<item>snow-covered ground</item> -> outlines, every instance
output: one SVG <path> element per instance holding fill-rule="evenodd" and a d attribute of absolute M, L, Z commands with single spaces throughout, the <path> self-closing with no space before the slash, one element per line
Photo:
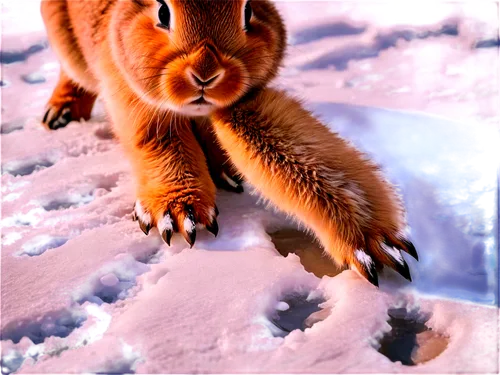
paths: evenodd
<path fill-rule="evenodd" d="M 473 3 L 399 2 L 277 2 L 290 30 L 290 46 L 285 66 L 276 84 L 301 97 L 320 118 L 373 157 L 402 192 L 408 212 L 409 232 L 420 254 L 420 263 L 408 258 L 414 281 L 410 285 L 389 270 L 383 273 L 379 290 L 349 271 L 340 273 L 316 256 L 319 249 L 288 220 L 259 203 L 258 197 L 220 192 L 218 197 L 220 233 L 217 239 L 201 230 L 193 250 L 180 237 L 174 237 L 172 247 L 165 246 L 155 230 L 146 238 L 131 217 L 134 195 L 129 167 L 118 144 L 114 141 L 101 104 L 90 123 L 74 123 L 54 132 L 44 131 L 39 121 L 58 75 L 58 63 L 46 42 L 36 0 L 2 2 L 2 146 L 1 373 L 63 373 L 318 372 L 492 373 L 499 370 L 498 247 L 498 167 L 500 155 L 499 3 L 480 1 Z"/>

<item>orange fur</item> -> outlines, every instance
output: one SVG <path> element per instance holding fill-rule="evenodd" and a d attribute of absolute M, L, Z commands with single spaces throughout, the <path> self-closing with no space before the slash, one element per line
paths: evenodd
<path fill-rule="evenodd" d="M 336 262 L 354 267 L 376 284 L 376 272 L 366 264 L 388 264 L 406 276 L 407 267 L 381 248 L 383 244 L 414 253 L 411 244 L 402 237 L 403 221 L 400 203 L 391 186 L 381 178 L 376 167 L 340 138 L 331 133 L 296 102 L 283 93 L 266 89 L 266 85 L 276 75 L 284 54 L 286 33 L 282 20 L 269 0 L 234 0 L 222 1 L 200 0 L 79 0 L 43 0 L 41 9 L 51 43 L 61 62 L 61 78 L 48 105 L 44 123 L 49 128 L 64 126 L 70 119 L 88 118 L 96 95 L 100 95 L 106 104 L 116 133 L 132 164 L 137 183 L 136 216 L 142 229 L 147 233 L 156 225 L 168 244 L 174 231 L 180 231 L 191 245 L 195 239 L 195 223 L 201 223 L 216 235 L 217 230 L 214 183 L 241 192 L 241 179 L 228 157 L 251 183 L 282 210 L 292 214 L 311 228 Z"/>
<path fill-rule="evenodd" d="M 97 97 L 96 95 L 83 89 L 72 82 L 63 70 L 61 70 L 58 83 L 48 103 L 48 109 L 43 120 L 43 124 L 50 129 L 55 129 L 66 124 L 64 121 L 71 119 L 80 120 L 80 119 L 89 120 L 91 116 L 91 112 Z"/>
<path fill-rule="evenodd" d="M 327 128 L 301 107 L 300 103 L 290 98 L 283 92 L 264 89 L 254 98 L 233 107 L 219 110 L 212 116 L 214 128 L 221 143 L 235 165 L 261 194 L 282 210 L 292 215 L 314 231 L 330 256 L 340 265 L 352 265 L 367 278 L 369 272 L 355 255 L 356 250 L 362 251 L 371 257 L 376 263 L 389 265 L 399 271 L 401 265 L 382 248 L 385 242 L 396 244 L 403 250 L 410 250 L 401 242 L 404 221 L 401 203 L 392 186 L 383 179 L 378 168 L 361 153 Z"/>

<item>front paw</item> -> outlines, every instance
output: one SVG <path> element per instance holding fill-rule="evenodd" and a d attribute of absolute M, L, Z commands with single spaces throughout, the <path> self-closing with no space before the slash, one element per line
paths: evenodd
<path fill-rule="evenodd" d="M 228 168 L 227 171 L 221 168 L 221 171 L 212 172 L 212 177 L 217 187 L 231 192 L 238 193 L 244 193 L 243 182 L 243 178 L 236 172 Z"/>
<path fill-rule="evenodd" d="M 158 198 L 144 197 L 138 199 L 135 204 L 134 211 L 134 219 L 137 220 L 142 231 L 147 235 L 152 228 L 156 226 L 165 243 L 170 246 L 172 236 L 176 232 L 181 233 L 191 248 L 194 244 L 196 239 L 196 225 L 199 224 L 203 226 L 217 237 L 219 228 L 216 218 L 218 214 L 218 210 L 214 203 L 200 196 L 193 194 L 182 195 L 176 194 L 167 194 Z"/>
<path fill-rule="evenodd" d="M 346 261 L 350 266 L 350 268 L 358 272 L 369 281 L 376 286 L 378 286 L 378 276 L 377 272 L 385 266 L 392 268 L 406 279 L 412 281 L 408 265 L 402 256 L 402 251 L 406 252 L 418 260 L 418 255 L 414 245 L 407 239 L 403 236 L 392 233 L 388 233 L 384 235 L 365 235 L 364 242 L 364 248 L 355 249 L 348 257 Z"/>
<path fill-rule="evenodd" d="M 72 121 L 78 121 L 82 119 L 86 120 L 90 120 L 91 113 L 96 97 L 95 95 L 81 91 L 75 88 L 71 94 L 67 95 L 59 95 L 55 92 L 46 107 L 46 111 L 43 118 L 42 123 L 44 126 L 50 130 L 55 130 L 64 127 Z"/>

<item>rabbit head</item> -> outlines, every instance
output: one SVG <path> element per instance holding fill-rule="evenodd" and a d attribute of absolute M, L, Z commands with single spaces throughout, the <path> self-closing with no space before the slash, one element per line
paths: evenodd
<path fill-rule="evenodd" d="M 286 35 L 282 20 L 274 6 L 267 0 L 128 0 L 117 2 L 111 22 L 113 56 L 117 64 L 136 94 L 151 104 L 190 116 L 206 116 L 216 109 L 232 105 L 246 94 L 265 85 L 275 76 L 283 58 L 286 41 Z"/>

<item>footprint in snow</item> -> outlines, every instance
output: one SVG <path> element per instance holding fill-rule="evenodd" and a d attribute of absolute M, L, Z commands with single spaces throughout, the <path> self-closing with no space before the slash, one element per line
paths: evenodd
<path fill-rule="evenodd" d="M 35 84 L 45 83 L 46 81 L 46 79 L 42 74 L 35 72 L 33 73 L 32 73 L 24 75 L 21 76 L 21 79 L 26 83 L 34 85 Z"/>
<path fill-rule="evenodd" d="M 299 257 L 301 263 L 306 271 L 311 273 L 320 278 L 324 276 L 337 276 L 341 271 L 325 253 L 314 237 L 306 233 L 294 229 L 287 228 L 268 233 L 276 249 L 285 258 L 288 254 L 293 253 Z"/>
<path fill-rule="evenodd" d="M 20 176 L 26 176 L 44 169 L 53 166 L 55 163 L 47 159 L 37 159 L 33 160 L 28 160 L 24 162 L 16 163 L 9 166 L 2 166 L 2 174 L 6 173 L 10 174 L 15 177 Z"/>
<path fill-rule="evenodd" d="M 447 347 L 449 339 L 443 335 L 430 328 L 424 323 L 429 319 L 421 314 L 411 313 L 404 308 L 389 309 L 388 313 L 390 318 L 388 322 L 392 328 L 379 342 L 380 346 L 378 351 L 394 362 L 400 361 L 403 365 L 412 366 L 427 362 L 439 356 Z"/>
<path fill-rule="evenodd" d="M 272 323 L 277 329 L 273 329 L 272 332 L 275 337 L 284 337 L 294 330 L 298 329 L 302 331 L 313 326 L 316 323 L 325 319 L 328 314 L 327 310 L 323 310 L 319 305 L 324 302 L 324 298 L 308 298 L 308 296 L 303 294 L 297 294 L 295 295 L 290 295 L 283 299 L 277 306 L 275 313 L 269 318 Z"/>

